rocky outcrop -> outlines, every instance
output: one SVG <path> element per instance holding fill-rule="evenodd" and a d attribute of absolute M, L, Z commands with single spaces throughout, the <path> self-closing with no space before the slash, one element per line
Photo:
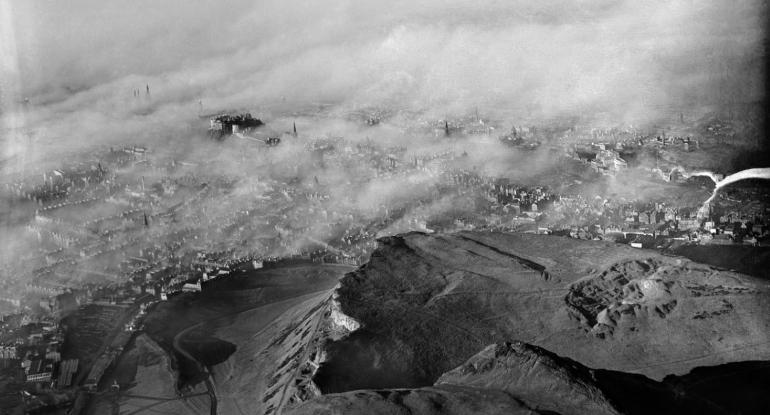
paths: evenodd
<path fill-rule="evenodd" d="M 770 382 L 770 282 L 670 256 L 599 241 L 584 241 L 541 235 L 463 232 L 449 235 L 408 234 L 381 239 L 369 263 L 342 278 L 331 307 L 340 313 L 329 321 L 348 335 L 325 345 L 326 358 L 313 379 L 323 394 L 293 407 L 294 413 L 449 414 L 483 413 L 540 414 L 681 414 L 766 413 L 768 400 L 760 397 Z M 356 331 L 346 330 L 349 321 Z"/>
<path fill-rule="evenodd" d="M 704 394 L 696 385 L 712 387 L 733 381 L 756 382 L 750 386 L 742 385 L 742 393 L 761 394 L 770 381 L 770 367 L 765 363 L 751 364 L 739 370 L 735 367 L 705 369 L 706 373 L 697 376 L 671 377 L 662 382 L 657 382 L 643 376 L 621 372 L 592 369 L 538 347 L 520 342 L 507 342 L 488 346 L 458 367 L 442 375 L 434 385 L 422 388 L 365 390 L 320 396 L 293 408 L 288 413 L 297 415 L 312 414 L 353 414 L 366 413 L 374 415 L 405 414 L 525 414 L 600 415 L 693 414 L 704 415 L 734 413 L 761 413 L 770 403 L 766 397 L 753 402 L 737 399 L 721 401 L 712 394 Z M 755 383 L 764 377 L 765 383 Z"/>
<path fill-rule="evenodd" d="M 503 390 L 534 407 L 562 413 L 593 415 L 619 414 L 596 383 L 589 369 L 573 361 L 559 357 L 543 349 L 519 342 L 497 344 L 489 346 L 457 368 L 446 373 L 439 378 L 435 385 L 452 385 L 488 389 Z"/>
<path fill-rule="evenodd" d="M 343 415 L 347 414 L 394 415 L 421 414 L 432 415 L 489 414 L 524 415 L 560 415 L 549 411 L 540 411 L 530 407 L 503 391 L 462 387 L 442 386 L 416 389 L 366 390 L 340 394 L 326 395 L 304 403 L 284 413 L 300 415 Z"/>
<path fill-rule="evenodd" d="M 344 337 L 359 329 L 361 325 L 357 320 L 347 315 L 342 311 L 338 299 L 339 295 L 337 290 L 340 286 L 336 286 L 330 302 L 330 309 L 329 320 L 330 329 L 335 332 L 334 338 L 337 339 Z"/>
<path fill-rule="evenodd" d="M 319 377 L 335 381 L 333 385 L 317 383 L 325 393 L 359 389 L 428 386 L 486 346 L 516 338 L 595 368 L 637 373 L 659 380 L 670 374 L 685 374 L 695 367 L 750 360 L 770 360 L 770 282 L 678 258 L 602 241 L 583 241 L 546 235 L 463 232 L 456 234 L 411 234 L 382 238 L 369 263 L 344 277 L 338 290 L 340 311 L 362 325 L 351 335 L 328 346 L 329 359 L 319 368 Z"/>

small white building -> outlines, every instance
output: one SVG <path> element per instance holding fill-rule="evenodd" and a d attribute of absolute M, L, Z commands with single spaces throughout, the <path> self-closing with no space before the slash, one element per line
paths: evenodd
<path fill-rule="evenodd" d="M 184 292 L 201 292 L 202 290 L 201 284 L 200 280 L 197 280 L 196 283 L 185 283 L 182 288 L 183 293 Z"/>

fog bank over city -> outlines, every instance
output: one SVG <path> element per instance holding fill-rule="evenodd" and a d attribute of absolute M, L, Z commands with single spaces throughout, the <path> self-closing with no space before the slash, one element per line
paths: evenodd
<path fill-rule="evenodd" d="M 326 5 L 309 2 L 249 2 L 237 0 L 207 2 L 191 7 L 183 1 L 121 3 L 89 0 L 55 3 L 38 1 L 12 2 L 3 0 L 3 54 L 12 58 L 2 66 L 4 159 L 22 153 L 32 159 L 51 144 L 86 145 L 126 139 L 153 139 L 160 133 L 179 135 L 184 133 L 167 124 L 184 125 L 202 111 L 284 104 L 330 103 L 343 108 L 372 107 L 423 111 L 437 118 L 479 110 L 498 119 L 536 119 L 578 115 L 616 122 L 641 123 L 657 119 L 664 111 L 763 99 L 763 27 L 766 8 L 761 1 L 714 2 L 600 1 L 497 2 L 480 7 L 476 2 L 338 2 Z M 137 103 L 132 94 L 136 88 L 144 95 L 149 84 L 151 98 Z"/>
<path fill-rule="evenodd" d="M 636 0 L 450 1 L 163 0 L 0 0 L 0 413 L 168 413 L 203 414 L 430 413 L 679 414 L 766 413 L 770 403 L 770 153 L 767 137 L 767 5 L 764 1 Z"/>

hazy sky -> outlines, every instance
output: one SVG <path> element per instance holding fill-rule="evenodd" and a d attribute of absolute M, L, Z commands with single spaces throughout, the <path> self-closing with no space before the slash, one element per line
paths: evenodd
<path fill-rule="evenodd" d="M 0 32 L 3 61 L 0 82 L 5 133 L 15 126 L 33 126 L 36 136 L 91 137 L 96 130 L 123 131 L 141 135 L 144 128 L 156 128 L 166 117 L 194 113 L 201 99 L 207 109 L 246 108 L 277 102 L 329 102 L 352 106 L 395 106 L 444 114 L 469 112 L 474 106 L 490 113 L 547 116 L 610 112 L 618 122 L 648 119 L 667 106 L 698 105 L 723 100 L 756 100 L 764 97 L 763 73 L 765 4 L 760 0 L 712 1 L 693 0 L 669 1 L 552 0 L 536 1 L 300 1 L 66 0 L 0 0 Z M 140 120 L 131 100 L 134 88 L 144 89 L 150 83 L 154 99 Z M 30 102 L 23 116 L 9 116 L 26 97 Z M 13 152 L 13 146 L 6 145 L 6 155 Z"/>

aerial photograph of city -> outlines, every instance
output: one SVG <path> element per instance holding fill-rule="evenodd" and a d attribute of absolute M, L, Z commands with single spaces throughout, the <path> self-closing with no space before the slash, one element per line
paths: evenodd
<path fill-rule="evenodd" d="M 181 0 L 0 0 L 0 414 L 102 415 L 517 414 L 525 415 L 770 414 L 770 147 L 767 99 L 768 3 L 762 0 L 421 0 L 417 1 Z"/>

